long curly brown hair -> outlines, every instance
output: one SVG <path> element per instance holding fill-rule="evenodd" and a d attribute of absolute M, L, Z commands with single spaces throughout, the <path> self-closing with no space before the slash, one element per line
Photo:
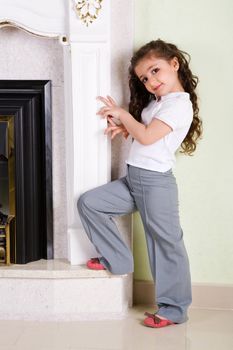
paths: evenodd
<path fill-rule="evenodd" d="M 158 58 L 166 59 L 169 63 L 175 56 L 179 61 L 178 77 L 184 89 L 184 91 L 189 93 L 193 108 L 193 120 L 186 136 L 181 145 L 181 153 L 191 155 L 196 149 L 197 140 L 201 137 L 203 129 L 202 128 L 202 122 L 199 116 L 198 98 L 195 90 L 199 80 L 197 76 L 193 75 L 189 67 L 190 59 L 190 55 L 184 51 L 179 50 L 175 44 L 167 43 L 160 39 L 152 41 L 143 46 L 133 55 L 129 69 L 129 87 L 131 93 L 129 107 L 129 111 L 135 119 L 141 122 L 141 113 L 144 107 L 146 107 L 151 100 L 156 99 L 156 96 L 148 92 L 144 85 L 137 76 L 135 72 L 135 68 L 139 61 L 147 56 L 155 56 Z"/>

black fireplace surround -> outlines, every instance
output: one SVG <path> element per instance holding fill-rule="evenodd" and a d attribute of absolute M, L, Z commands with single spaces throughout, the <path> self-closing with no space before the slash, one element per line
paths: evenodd
<path fill-rule="evenodd" d="M 15 163 L 15 189 L 16 235 L 16 257 L 14 263 L 23 264 L 41 259 L 53 259 L 53 214 L 52 191 L 52 121 L 51 98 L 51 81 L 47 80 L 0 80 L 0 115 L 14 117 L 14 141 Z"/>

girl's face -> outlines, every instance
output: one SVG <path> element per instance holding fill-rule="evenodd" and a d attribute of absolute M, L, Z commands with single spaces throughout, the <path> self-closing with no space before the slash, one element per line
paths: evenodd
<path fill-rule="evenodd" d="M 156 97 L 160 97 L 165 95 L 171 92 L 175 92 L 184 91 L 178 77 L 178 73 L 179 65 L 178 60 L 175 56 L 169 63 L 166 59 L 156 57 L 153 55 L 142 58 L 135 67 L 135 72 L 137 76 L 144 85 L 147 90 L 152 94 L 156 95 Z"/>

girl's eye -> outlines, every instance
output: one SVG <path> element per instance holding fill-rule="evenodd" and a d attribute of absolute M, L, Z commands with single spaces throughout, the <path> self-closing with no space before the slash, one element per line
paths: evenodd
<path fill-rule="evenodd" d="M 154 74 L 158 72 L 160 70 L 158 68 L 154 68 L 153 70 L 152 68 L 152 74 Z"/>
<path fill-rule="evenodd" d="M 144 78 L 140 81 L 144 84 L 147 82 L 147 78 Z"/>

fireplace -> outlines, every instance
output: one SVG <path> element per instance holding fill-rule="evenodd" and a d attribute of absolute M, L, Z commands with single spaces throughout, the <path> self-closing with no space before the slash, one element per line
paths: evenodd
<path fill-rule="evenodd" d="M 53 259 L 53 216 L 52 193 L 52 138 L 51 125 L 52 121 L 51 100 L 51 82 L 47 80 L 0 80 L 0 87 L 0 187 L 0 213 L 2 241 L 2 254 L 4 258 L 4 241 L 5 243 L 5 259 L 1 261 L 22 264 L 42 259 Z"/>

